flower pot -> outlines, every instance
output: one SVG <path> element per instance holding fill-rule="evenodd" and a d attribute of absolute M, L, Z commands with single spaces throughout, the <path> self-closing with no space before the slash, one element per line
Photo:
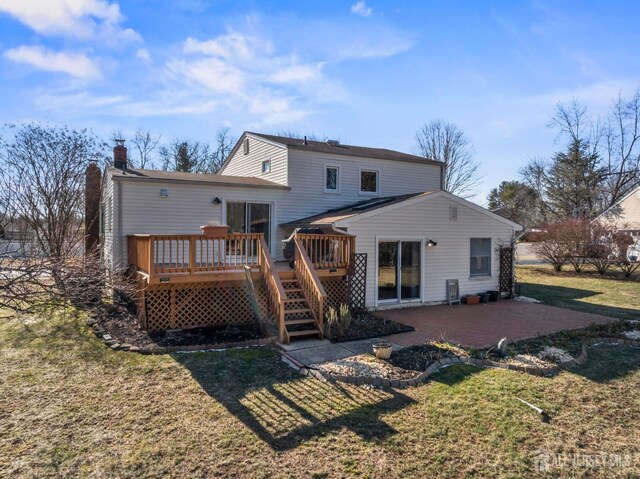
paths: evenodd
<path fill-rule="evenodd" d="M 373 348 L 375 356 L 379 359 L 387 360 L 390 358 L 392 351 L 392 347 L 391 343 L 385 342 L 382 342 L 373 344 Z"/>
<path fill-rule="evenodd" d="M 500 296 L 500 291 L 498 290 L 490 290 L 486 292 L 490 295 L 489 300 L 491 302 L 497 302 Z"/>
<path fill-rule="evenodd" d="M 220 238 L 226 236 L 228 232 L 228 226 L 224 225 L 218 226 L 213 226 L 208 225 L 204 226 L 201 226 L 202 233 L 204 237 L 209 238 Z"/>
<path fill-rule="evenodd" d="M 490 298 L 490 293 L 478 293 L 479 299 L 480 299 L 480 303 L 488 303 Z"/>
<path fill-rule="evenodd" d="M 463 303 L 470 305 L 477 304 L 480 302 L 480 296 L 476 295 L 466 295 L 468 296 L 463 296 L 462 299 Z"/>

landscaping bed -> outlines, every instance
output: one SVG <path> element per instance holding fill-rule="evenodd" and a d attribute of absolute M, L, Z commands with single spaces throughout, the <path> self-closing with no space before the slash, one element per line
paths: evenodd
<path fill-rule="evenodd" d="M 217 345 L 229 347 L 235 344 L 248 343 L 273 336 L 277 333 L 272 325 L 265 324 L 265 335 L 258 334 L 253 324 L 226 325 L 177 330 L 170 330 L 158 332 L 148 332 L 140 324 L 137 318 L 124 309 L 117 306 L 109 306 L 93 319 L 94 329 L 98 328 L 99 335 L 103 338 L 108 345 L 119 344 L 126 344 L 142 350 L 150 350 L 157 351 L 167 348 L 175 349 L 188 348 L 200 345 L 210 347 Z"/>
<path fill-rule="evenodd" d="M 381 360 L 371 355 L 363 354 L 347 358 L 317 364 L 312 366 L 323 371 L 338 376 L 366 377 L 373 378 L 402 379 L 410 379 L 416 377 L 416 372 L 398 367 L 396 367 L 388 361 Z"/>
<path fill-rule="evenodd" d="M 465 357 L 469 355 L 466 350 L 460 347 L 447 343 L 431 341 L 422 345 L 414 346 L 401 349 L 393 352 L 389 361 L 393 366 L 404 369 L 420 373 L 426 370 L 433 363 L 441 359 L 457 357 Z"/>
<path fill-rule="evenodd" d="M 333 342 L 342 342 L 375 338 L 388 335 L 405 332 L 414 331 L 413 327 L 376 316 L 367 312 L 364 312 L 353 316 L 350 324 L 343 336 L 338 336 L 335 330 L 331 329 L 326 337 Z"/>

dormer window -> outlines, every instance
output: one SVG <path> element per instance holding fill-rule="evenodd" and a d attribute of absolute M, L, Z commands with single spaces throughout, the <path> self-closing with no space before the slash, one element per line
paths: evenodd
<path fill-rule="evenodd" d="M 325 166 L 325 179 L 324 192 L 335 193 L 339 192 L 340 172 L 340 168 L 336 166 Z"/>
<path fill-rule="evenodd" d="M 369 170 L 362 169 L 360 172 L 360 194 L 367 194 L 374 195 L 379 193 L 379 172 L 376 170 Z"/>
<path fill-rule="evenodd" d="M 262 174 L 270 173 L 271 171 L 271 159 L 267 159 L 269 160 L 262 161 Z"/>

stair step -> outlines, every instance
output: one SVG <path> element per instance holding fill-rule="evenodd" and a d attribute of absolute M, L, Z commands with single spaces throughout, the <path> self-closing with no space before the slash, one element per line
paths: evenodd
<path fill-rule="evenodd" d="M 287 303 L 306 302 L 306 298 L 303 297 L 299 298 L 291 298 L 283 299 L 283 303 Z"/>
<path fill-rule="evenodd" d="M 312 311 L 308 308 L 302 308 L 298 309 L 294 309 L 288 310 L 285 309 L 284 313 L 287 314 L 295 314 L 311 312 Z"/>
<path fill-rule="evenodd" d="M 303 292 L 302 288 L 292 288 L 288 289 L 285 289 L 285 293 Z"/>
<path fill-rule="evenodd" d="M 296 283 L 299 281 L 296 279 L 283 279 L 280 281 L 284 284 L 285 283 Z"/>
<path fill-rule="evenodd" d="M 311 318 L 307 318 L 303 319 L 289 320 L 285 321 L 285 326 L 291 325 L 308 324 L 315 323 L 315 319 Z"/>
<path fill-rule="evenodd" d="M 303 336 L 308 335 L 315 335 L 320 334 L 320 330 L 316 329 L 311 329 L 307 330 L 302 330 L 298 331 L 288 332 L 288 336 L 291 337 Z"/>

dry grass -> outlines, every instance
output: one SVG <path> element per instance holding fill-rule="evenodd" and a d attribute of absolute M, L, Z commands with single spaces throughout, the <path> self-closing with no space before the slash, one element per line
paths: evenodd
<path fill-rule="evenodd" d="M 521 291 L 522 295 L 538 299 L 547 304 L 576 310 L 616 317 L 622 319 L 640 319 L 640 279 L 624 279 L 617 271 L 612 271 L 603 277 L 590 269 L 580 274 L 567 270 L 559 273 L 554 271 L 550 266 L 519 266 L 517 270 L 517 277 L 521 285 Z"/>
<path fill-rule="evenodd" d="M 537 477 L 533 470 L 532 453 L 541 448 L 560 453 L 635 454 L 635 464 L 625 468 L 589 470 L 581 466 L 555 471 L 552 477 L 638 477 L 640 473 L 640 446 L 636 438 L 640 425 L 640 349 L 595 349 L 585 368 L 550 379 L 503 371 L 454 366 L 423 387 L 395 392 L 338 386 L 296 376 L 269 348 L 163 356 L 145 356 L 107 350 L 74 318 L 39 321 L 29 332 L 16 322 L 0 322 L 0 477 L 305 477 L 481 477 L 504 478 Z M 533 411 L 517 401 L 516 396 L 537 404 L 551 413 L 551 422 L 543 423 Z"/>

